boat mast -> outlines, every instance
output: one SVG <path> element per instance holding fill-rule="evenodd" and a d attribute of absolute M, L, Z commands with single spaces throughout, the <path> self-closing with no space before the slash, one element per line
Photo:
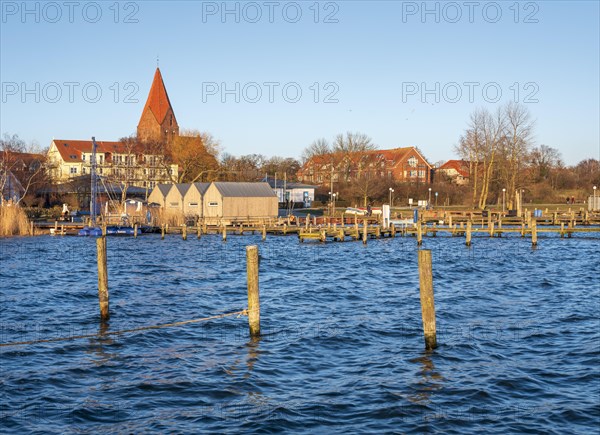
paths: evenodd
<path fill-rule="evenodd" d="M 90 210 L 90 217 L 92 225 L 96 225 L 96 204 L 97 188 L 96 165 L 96 157 L 97 145 L 94 137 L 92 137 L 92 141 L 93 145 L 92 147 L 91 166 L 91 187 Z"/>

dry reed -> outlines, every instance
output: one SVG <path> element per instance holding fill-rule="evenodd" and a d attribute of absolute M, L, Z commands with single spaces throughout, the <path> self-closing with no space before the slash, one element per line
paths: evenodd
<path fill-rule="evenodd" d="M 13 236 L 24 236 L 29 234 L 30 230 L 30 224 L 25 213 L 18 205 L 10 204 L 2 204 L 0 207 L 0 237 Z"/>

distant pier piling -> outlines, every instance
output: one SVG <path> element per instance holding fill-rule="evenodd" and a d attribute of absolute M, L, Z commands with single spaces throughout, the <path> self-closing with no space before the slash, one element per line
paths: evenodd
<path fill-rule="evenodd" d="M 108 320 L 109 316 L 109 300 L 108 283 L 107 260 L 107 250 L 106 237 L 102 236 L 97 239 L 97 258 L 98 280 L 98 292 L 100 311 L 100 316 L 102 321 Z"/>
<path fill-rule="evenodd" d="M 418 255 L 420 286 L 420 297 L 425 344 L 426 350 L 431 350 L 437 347 L 435 310 L 434 299 L 432 271 L 432 259 L 430 250 L 419 250 Z"/>
<path fill-rule="evenodd" d="M 362 238 L 363 244 L 367 245 L 367 237 L 368 225 L 368 221 L 365 219 L 363 222 L 363 234 Z"/>
<path fill-rule="evenodd" d="M 470 220 L 468 222 L 467 220 L 466 231 L 466 246 L 471 246 L 471 241 L 472 233 L 471 235 L 472 229 L 472 224 Z"/>
<path fill-rule="evenodd" d="M 182 227 L 182 240 L 187 240 L 187 225 L 184 223 Z"/>
<path fill-rule="evenodd" d="M 258 252 L 258 248 L 256 245 L 246 246 L 247 272 L 248 311 L 248 317 L 250 336 L 253 337 L 258 337 L 260 334 L 260 309 L 259 286 L 259 273 Z"/>

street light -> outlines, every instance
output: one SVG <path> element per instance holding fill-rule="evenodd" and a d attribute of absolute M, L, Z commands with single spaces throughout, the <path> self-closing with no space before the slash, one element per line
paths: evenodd
<path fill-rule="evenodd" d="M 597 186 L 594 185 L 593 188 L 593 204 L 591 210 L 591 211 L 595 211 L 597 207 L 596 202 L 596 192 Z"/>
<path fill-rule="evenodd" d="M 432 205 L 431 204 L 431 195 L 432 189 L 431 187 L 427 190 L 429 191 L 428 206 Z"/>
<path fill-rule="evenodd" d="M 438 192 L 435 192 L 435 207 L 437 208 Z"/>
<path fill-rule="evenodd" d="M 502 190 L 503 194 L 502 207 L 502 211 L 504 214 L 505 210 L 505 200 L 506 188 L 503 188 Z"/>
<path fill-rule="evenodd" d="M 392 207 L 392 203 L 393 201 L 392 197 L 394 190 L 394 189 L 390 187 L 389 190 L 389 198 L 390 208 Z"/>

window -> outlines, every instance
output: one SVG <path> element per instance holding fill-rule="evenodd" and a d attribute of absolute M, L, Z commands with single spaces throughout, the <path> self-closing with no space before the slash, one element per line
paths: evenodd
<path fill-rule="evenodd" d="M 179 203 L 177 202 L 170 202 L 169 205 L 171 207 L 178 207 L 179 205 Z"/>
<path fill-rule="evenodd" d="M 77 167 L 70 167 L 70 174 L 77 174 Z"/>
<path fill-rule="evenodd" d="M 86 159 L 86 155 L 82 153 L 82 161 L 84 161 L 85 163 Z"/>
<path fill-rule="evenodd" d="M 218 202 L 209 202 L 208 205 L 209 206 L 213 207 L 218 206 Z"/>
<path fill-rule="evenodd" d="M 413 178 L 417 176 L 417 171 L 415 170 L 411 170 L 410 173 L 410 177 Z"/>
<path fill-rule="evenodd" d="M 198 207 L 198 203 L 196 202 L 191 202 L 187 204 L 189 205 L 188 206 L 192 208 Z"/>
<path fill-rule="evenodd" d="M 421 178 L 425 178 L 425 171 L 423 170 L 419 170 L 418 173 L 418 177 Z"/>
<path fill-rule="evenodd" d="M 418 163 L 417 158 L 413 156 L 409 158 L 408 161 L 409 166 L 414 167 L 416 167 Z"/>
<path fill-rule="evenodd" d="M 86 172 L 86 168 L 84 168 L 86 167 L 82 168 L 82 174 L 84 174 L 85 176 Z"/>

